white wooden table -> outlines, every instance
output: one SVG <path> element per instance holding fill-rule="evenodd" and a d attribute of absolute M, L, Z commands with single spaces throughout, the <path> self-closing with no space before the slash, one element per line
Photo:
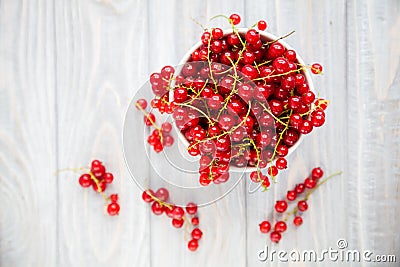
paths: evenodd
<path fill-rule="evenodd" d="M 343 263 L 347 266 L 397 266 L 400 259 L 399 193 L 400 161 L 400 67 L 400 1 L 387 1 L 233 1 L 47 0 L 2 0 L 0 4 L 0 204 L 0 266 L 262 266 L 256 255 L 267 244 L 273 249 L 314 249 L 318 251 L 334 246 L 339 238 L 346 238 L 349 249 L 370 250 L 377 254 L 397 254 L 397 263 Z M 176 64 L 180 58 L 199 38 L 201 30 L 191 19 L 207 24 L 207 19 L 217 14 L 230 14 L 235 12 L 242 15 L 242 25 L 250 25 L 260 19 L 267 19 L 270 32 L 280 35 L 297 30 L 287 41 L 299 51 L 307 62 L 322 62 L 325 74 L 314 79 L 317 90 L 332 101 L 325 126 L 308 137 L 289 159 L 291 168 L 283 174 L 268 193 L 246 195 L 246 183 L 241 183 L 225 198 L 200 210 L 204 237 L 196 254 L 188 252 L 181 231 L 172 228 L 169 221 L 151 215 L 148 206 L 141 201 L 140 192 L 126 170 L 122 148 L 122 128 L 126 109 L 134 93 L 148 78 L 149 74 L 168 64 Z M 306 177 L 308 170 L 317 165 L 322 165 L 328 174 L 342 169 L 343 175 L 332 180 L 312 197 L 310 209 L 304 216 L 305 224 L 296 230 L 290 229 L 279 245 L 271 246 L 266 237 L 259 233 L 257 225 L 270 211 L 275 200 L 282 197 L 287 189 Z M 77 186 L 77 174 L 65 172 L 54 175 L 57 169 L 87 165 L 93 157 L 102 159 L 117 177 L 111 190 L 119 192 L 122 209 L 119 217 L 112 218 L 102 213 L 102 198 Z M 267 263 L 272 266 L 310 266 L 314 263 Z M 340 264 L 326 261 L 317 266 L 327 266 Z M 222 20 L 215 20 L 211 25 L 221 24 Z"/>

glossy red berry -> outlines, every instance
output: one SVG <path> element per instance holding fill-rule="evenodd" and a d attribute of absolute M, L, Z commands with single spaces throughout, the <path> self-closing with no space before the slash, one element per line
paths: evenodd
<path fill-rule="evenodd" d="M 288 207 L 288 205 L 286 201 L 282 200 L 283 201 L 277 201 L 275 205 L 275 209 L 278 213 L 282 213 L 286 211 Z"/>
<path fill-rule="evenodd" d="M 266 30 L 267 26 L 267 25 L 266 21 L 262 20 L 260 20 L 259 22 L 258 20 L 257 27 L 260 31 L 262 31 Z"/>
<path fill-rule="evenodd" d="M 212 38 L 217 39 L 221 39 L 223 36 L 223 30 L 219 28 L 214 28 L 212 31 Z"/>
<path fill-rule="evenodd" d="M 84 174 L 79 177 L 79 183 L 81 186 L 87 188 L 85 187 L 90 187 L 92 185 L 93 181 L 90 175 L 88 174 Z"/>
<path fill-rule="evenodd" d="M 100 181 L 98 182 L 99 186 L 98 186 L 96 182 L 93 182 L 92 185 L 93 190 L 97 192 L 104 192 L 106 188 L 106 183 L 104 181 Z"/>
<path fill-rule="evenodd" d="M 277 243 L 281 240 L 281 234 L 279 232 L 275 231 L 273 231 L 272 233 L 271 231 L 270 237 L 271 241 Z"/>
<path fill-rule="evenodd" d="M 105 173 L 103 177 L 104 181 L 109 184 L 113 182 L 114 178 L 113 174 L 111 173 Z"/>
<path fill-rule="evenodd" d="M 169 196 L 169 191 L 167 189 L 163 188 L 159 188 L 155 193 L 155 197 L 164 202 L 166 202 L 168 200 Z"/>
<path fill-rule="evenodd" d="M 237 14 L 231 14 L 229 18 L 233 25 L 236 25 L 240 23 L 241 19 L 241 17 Z"/>
<path fill-rule="evenodd" d="M 294 225 L 296 226 L 300 226 L 303 222 L 303 220 L 301 216 L 296 216 L 293 220 Z"/>
<path fill-rule="evenodd" d="M 285 158 L 281 157 L 277 159 L 276 162 L 276 168 L 278 168 L 280 170 L 286 169 L 287 167 L 287 160 Z"/>
<path fill-rule="evenodd" d="M 283 221 L 280 221 L 276 222 L 276 223 L 274 228 L 276 232 L 285 232 L 287 228 L 287 224 Z"/>
<path fill-rule="evenodd" d="M 197 226 L 199 223 L 199 218 L 197 217 L 193 217 L 191 221 L 191 222 L 193 226 Z"/>
<path fill-rule="evenodd" d="M 191 202 L 187 204 L 186 209 L 186 210 L 188 214 L 192 215 L 196 214 L 198 208 L 196 204 Z"/>
<path fill-rule="evenodd" d="M 143 99 L 138 99 L 136 103 L 136 108 L 140 110 L 145 110 L 147 106 L 147 102 L 146 100 L 142 98 Z"/>
<path fill-rule="evenodd" d="M 156 119 L 154 114 L 153 113 L 149 113 L 145 116 L 144 117 L 144 121 L 147 126 L 150 126 L 156 122 Z"/>
<path fill-rule="evenodd" d="M 303 201 L 299 201 L 297 206 L 298 206 L 299 211 L 306 211 L 308 209 L 308 205 L 306 201 L 302 200 Z"/>
<path fill-rule="evenodd" d="M 118 194 L 111 194 L 109 198 L 110 198 L 110 201 L 114 203 L 118 202 Z"/>
<path fill-rule="evenodd" d="M 304 182 L 305 187 L 309 189 L 311 189 L 315 187 L 317 182 L 316 183 L 316 179 L 310 178 L 306 178 Z"/>
<path fill-rule="evenodd" d="M 194 228 L 196 229 L 193 229 L 191 234 L 192 238 L 197 240 L 201 239 L 203 233 L 202 232 L 199 228 Z"/>
<path fill-rule="evenodd" d="M 296 191 L 292 190 L 291 190 L 287 192 L 287 197 L 286 195 L 287 200 L 292 201 L 296 199 L 297 195 Z"/>
<path fill-rule="evenodd" d="M 161 215 L 164 211 L 164 206 L 159 203 L 158 201 L 154 201 L 151 207 L 152 211 L 155 215 Z"/>
<path fill-rule="evenodd" d="M 245 36 L 246 41 L 251 44 L 256 44 L 260 39 L 260 35 L 255 29 L 251 29 L 249 30 L 248 30 Z"/>
<path fill-rule="evenodd" d="M 176 228 L 181 228 L 183 225 L 184 224 L 184 220 L 182 218 L 180 219 L 174 219 L 176 218 L 172 219 L 172 225 Z"/>
<path fill-rule="evenodd" d="M 142 198 L 145 202 L 149 203 L 155 200 L 153 198 L 152 196 L 154 196 L 154 192 L 150 189 L 143 191 L 142 196 Z"/>
<path fill-rule="evenodd" d="M 324 173 L 323 170 L 319 167 L 313 169 L 311 174 L 312 178 L 317 179 L 323 178 L 322 177 Z"/>
<path fill-rule="evenodd" d="M 323 67 L 318 63 L 314 63 L 311 68 L 312 73 L 314 74 L 318 74 L 322 73 Z"/>
<path fill-rule="evenodd" d="M 193 239 L 189 241 L 188 244 L 188 249 L 191 251 L 196 251 L 198 248 L 198 241 L 195 239 Z"/>
<path fill-rule="evenodd" d="M 297 195 L 299 195 L 303 193 L 305 189 L 305 185 L 301 183 L 302 184 L 297 184 L 295 188 L 295 193 L 296 191 Z"/>
<path fill-rule="evenodd" d="M 271 225 L 269 221 L 264 221 L 259 224 L 259 228 L 261 233 L 268 233 L 271 229 Z"/>
<path fill-rule="evenodd" d="M 108 203 L 107 210 L 107 211 L 110 216 L 114 216 L 119 214 L 120 208 L 119 204 L 114 202 L 113 202 L 109 204 Z"/>

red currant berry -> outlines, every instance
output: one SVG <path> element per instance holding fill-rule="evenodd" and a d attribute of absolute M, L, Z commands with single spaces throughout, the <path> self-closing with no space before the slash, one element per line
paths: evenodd
<path fill-rule="evenodd" d="M 313 112 L 311 116 L 311 120 L 312 124 L 314 127 L 318 127 L 322 126 L 325 122 L 325 116 L 320 114 L 315 113 Z"/>
<path fill-rule="evenodd" d="M 245 36 L 246 41 L 251 44 L 256 44 L 260 39 L 260 35 L 255 29 L 251 29 L 249 30 L 248 30 Z"/>
<path fill-rule="evenodd" d="M 262 20 L 260 20 L 259 22 L 258 20 L 257 27 L 260 31 L 262 31 L 266 30 L 267 26 L 267 25 L 266 21 Z"/>
<path fill-rule="evenodd" d="M 318 63 L 314 63 L 311 68 L 312 73 L 314 74 L 318 74 L 322 73 L 323 67 Z"/>
<path fill-rule="evenodd" d="M 281 170 L 286 169 L 287 167 L 287 160 L 285 158 L 281 157 L 276 160 L 276 164 L 275 164 L 278 169 Z"/>
<path fill-rule="evenodd" d="M 296 52 L 293 50 L 287 50 L 284 55 L 285 55 L 285 56 L 289 62 L 294 62 L 296 59 Z"/>
<path fill-rule="evenodd" d="M 194 228 L 191 234 L 192 238 L 197 240 L 201 239 L 203 233 L 202 232 L 199 228 L 195 228 L 195 230 Z"/>
<path fill-rule="evenodd" d="M 120 208 L 119 204 L 114 202 L 109 204 L 108 203 L 107 210 L 107 211 L 110 216 L 114 216 L 119 214 Z"/>
<path fill-rule="evenodd" d="M 172 225 L 176 228 L 181 228 L 183 225 L 184 224 L 184 220 L 182 218 L 180 219 L 174 219 L 176 218 L 172 219 Z"/>
<path fill-rule="evenodd" d="M 93 167 L 97 166 L 102 165 L 102 162 L 98 160 L 97 161 L 96 159 L 91 162 L 91 167 Z"/>
<path fill-rule="evenodd" d="M 301 183 L 302 184 L 297 184 L 295 188 L 295 193 L 296 191 L 297 195 L 299 195 L 303 193 L 305 189 L 305 185 Z"/>
<path fill-rule="evenodd" d="M 281 144 L 279 145 L 278 145 L 276 149 L 277 153 L 280 157 L 284 157 L 288 154 L 288 150 L 289 150 L 287 146 L 282 144 Z"/>
<path fill-rule="evenodd" d="M 158 201 L 154 201 L 151 207 L 152 211 L 155 215 L 161 215 L 164 211 L 164 206 L 159 203 Z"/>
<path fill-rule="evenodd" d="M 315 94 L 311 91 L 310 91 L 306 92 L 306 93 L 302 95 L 301 100 L 302 103 L 308 105 L 312 103 L 315 99 Z"/>
<path fill-rule="evenodd" d="M 275 231 L 273 232 L 271 232 L 270 237 L 271 241 L 277 243 L 279 242 L 281 238 L 281 234 L 279 232 Z"/>
<path fill-rule="evenodd" d="M 155 197 L 164 202 L 166 202 L 168 200 L 169 196 L 169 191 L 167 189 L 163 188 L 159 188 L 155 193 Z"/>
<path fill-rule="evenodd" d="M 155 115 L 153 113 L 149 113 L 145 116 L 144 117 L 144 121 L 147 126 L 150 126 L 156 122 Z"/>
<path fill-rule="evenodd" d="M 271 227 L 271 225 L 269 221 L 264 221 L 259 224 L 260 232 L 263 233 L 268 233 L 270 231 Z"/>
<path fill-rule="evenodd" d="M 147 102 L 146 100 L 142 98 L 142 99 L 137 100 L 136 104 L 136 108 L 140 110 L 145 110 L 147 106 Z"/>
<path fill-rule="evenodd" d="M 309 189 L 311 189 L 315 187 L 317 182 L 316 181 L 315 179 L 310 178 L 306 178 L 304 182 L 305 187 Z"/>
<path fill-rule="evenodd" d="M 114 177 L 112 173 L 105 173 L 103 177 L 104 181 L 109 184 L 113 182 Z"/>
<path fill-rule="evenodd" d="M 169 122 L 164 122 L 161 126 L 163 132 L 166 133 L 170 133 L 172 129 L 172 124 Z"/>
<path fill-rule="evenodd" d="M 229 18 L 232 24 L 235 25 L 239 24 L 241 20 L 241 17 L 237 14 L 231 14 Z"/>
<path fill-rule="evenodd" d="M 188 244 L 188 248 L 189 250 L 194 252 L 195 251 L 197 250 L 198 246 L 198 241 L 195 239 L 193 239 L 189 241 Z"/>
<path fill-rule="evenodd" d="M 289 191 L 288 191 L 286 196 L 287 200 L 292 201 L 296 199 L 297 195 L 296 191 L 292 190 L 291 190 Z"/>
<path fill-rule="evenodd" d="M 191 221 L 191 222 L 193 226 L 197 226 L 199 223 L 199 218 L 197 217 L 193 217 Z"/>
<path fill-rule="evenodd" d="M 142 196 L 142 198 L 145 202 L 150 203 L 155 200 L 153 198 L 152 196 L 154 196 L 154 192 L 150 189 L 149 189 L 145 191 L 143 191 Z"/>
<path fill-rule="evenodd" d="M 275 205 L 275 209 L 278 213 L 282 213 L 286 211 L 288 207 L 288 205 L 286 201 L 282 200 L 283 201 L 277 201 Z"/>
<path fill-rule="evenodd" d="M 212 37 L 215 39 L 221 39 L 223 36 L 223 30 L 219 28 L 214 28 L 212 31 Z"/>
<path fill-rule="evenodd" d="M 303 201 L 299 201 L 297 207 L 298 205 L 298 209 L 303 212 L 304 210 L 305 212 L 308 208 L 308 205 L 306 201 L 302 200 Z"/>
<path fill-rule="evenodd" d="M 171 212 L 172 219 L 173 218 L 178 219 L 182 219 L 183 215 L 184 217 L 184 212 L 183 208 L 179 207 L 174 207 Z"/>
<path fill-rule="evenodd" d="M 274 177 L 278 175 L 278 168 L 275 166 L 270 166 L 268 169 L 268 174 L 272 177 Z"/>
<path fill-rule="evenodd" d="M 276 232 L 285 232 L 287 228 L 287 224 L 283 221 L 280 221 L 276 222 L 276 223 L 274 228 Z"/>
<path fill-rule="evenodd" d="M 92 185 L 93 190 L 97 192 L 104 192 L 106 188 L 106 183 L 104 181 L 100 181 L 98 182 L 99 186 L 100 187 L 98 187 L 96 182 L 95 181 Z"/>
<path fill-rule="evenodd" d="M 109 196 L 111 202 L 113 203 L 117 203 L 118 201 L 118 194 L 111 194 L 110 197 Z"/>
<path fill-rule="evenodd" d="M 90 187 L 92 185 L 93 181 L 90 175 L 88 174 L 84 174 L 79 177 L 79 183 L 82 187 L 87 188 L 85 187 Z"/>
<path fill-rule="evenodd" d="M 196 204 L 191 202 L 187 204 L 186 209 L 186 210 L 188 214 L 192 215 L 196 214 L 198 208 Z"/>
<path fill-rule="evenodd" d="M 319 167 L 317 167 L 313 169 L 311 174 L 312 178 L 317 179 L 323 178 L 322 177 L 324 173 L 323 170 Z"/>
<path fill-rule="evenodd" d="M 299 129 L 300 133 L 304 134 L 308 134 L 313 130 L 313 126 L 312 122 L 308 120 L 304 120 L 299 126 Z"/>
<path fill-rule="evenodd" d="M 296 216 L 293 221 L 294 225 L 296 226 L 300 226 L 303 222 L 303 220 L 301 216 Z"/>
<path fill-rule="evenodd" d="M 95 165 L 94 167 L 93 164 L 91 168 L 91 172 L 96 178 L 100 179 L 103 179 L 103 177 L 105 173 L 106 170 L 105 169 L 104 165 L 100 164 L 99 165 Z"/>

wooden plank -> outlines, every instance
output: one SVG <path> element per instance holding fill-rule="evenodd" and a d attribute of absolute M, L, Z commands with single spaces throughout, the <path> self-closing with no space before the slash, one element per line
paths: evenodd
<path fill-rule="evenodd" d="M 142 83 L 147 75 L 147 59 L 143 56 L 149 52 L 147 48 L 147 24 L 144 15 L 147 11 L 146 1 L 126 2 L 100 1 L 58 1 L 55 12 L 56 16 L 57 72 L 59 163 L 60 168 L 88 165 L 93 158 L 98 158 L 105 162 L 106 166 L 115 176 L 115 181 L 106 192 L 110 194 L 115 192 L 120 194 L 121 216 L 111 217 L 104 213 L 102 198 L 91 189 L 84 190 L 77 184 L 78 174 L 62 173 L 59 178 L 59 227 L 58 266 L 148 266 L 150 254 L 149 245 L 148 211 L 140 199 L 140 193 L 126 170 L 122 149 L 122 132 L 125 113 L 130 100 L 138 84 Z"/>
<path fill-rule="evenodd" d="M 348 32 L 347 37 L 348 42 L 347 75 L 348 91 L 348 137 L 349 169 L 349 178 L 346 185 L 349 193 L 347 197 L 349 222 L 348 227 L 350 239 L 349 244 L 355 244 L 360 249 L 370 249 L 376 254 L 395 254 L 399 252 L 400 242 L 398 238 L 394 238 L 393 234 L 400 232 L 396 221 L 399 211 L 399 200 L 398 196 L 399 180 L 399 132 L 400 126 L 398 113 L 400 100 L 399 84 L 400 74 L 399 69 L 400 49 L 398 45 L 400 38 L 399 24 L 400 20 L 398 15 L 400 6 L 399 1 L 390 1 L 383 4 L 379 1 L 349 1 L 347 7 Z"/>
<path fill-rule="evenodd" d="M 0 68 L 1 72 L 0 85 L 0 198 L 2 205 L 0 216 L 0 266 L 56 266 L 57 236 L 57 182 L 54 172 L 57 168 L 56 143 L 55 90 L 54 23 L 53 2 L 17 1 L 2 1 L 0 5 Z"/>
<path fill-rule="evenodd" d="M 310 210 L 304 214 L 304 223 L 299 229 L 295 229 L 290 219 L 288 223 L 288 229 L 277 246 L 269 240 L 269 235 L 264 235 L 259 232 L 258 225 L 262 220 L 278 220 L 284 218 L 273 214 L 274 205 L 277 200 L 284 199 L 288 190 L 305 179 L 312 168 L 320 165 L 329 173 L 345 169 L 347 165 L 347 155 L 346 148 L 336 144 L 341 140 L 346 140 L 346 132 L 342 130 L 346 125 L 347 116 L 343 109 L 347 104 L 347 96 L 344 90 L 338 90 L 338 88 L 347 88 L 345 79 L 337 77 L 346 77 L 345 8 L 344 1 L 327 2 L 309 1 L 273 1 L 261 5 L 254 2 L 246 2 L 246 16 L 247 24 L 251 25 L 261 19 L 265 19 L 269 25 L 267 30 L 280 37 L 294 30 L 297 32 L 284 40 L 296 49 L 306 63 L 320 62 L 324 67 L 324 75 L 313 78 L 316 91 L 332 101 L 332 105 L 328 108 L 326 125 L 307 136 L 293 154 L 288 157 L 288 163 L 289 169 L 280 173 L 275 184 L 265 193 L 259 192 L 252 194 L 248 194 L 247 207 L 248 232 L 247 261 L 248 266 L 265 265 L 258 258 L 258 252 L 268 246 L 269 250 L 284 250 L 289 252 L 293 249 L 314 249 L 321 250 L 335 245 L 337 240 L 346 230 L 346 219 L 338 223 L 336 215 L 332 210 L 344 210 L 345 204 L 343 200 L 345 181 L 345 176 L 337 177 L 322 188 L 310 199 Z M 272 264 L 269 257 L 267 264 L 273 266 L 280 266 L 276 259 Z M 336 160 L 332 160 L 333 155 L 337 155 Z"/>

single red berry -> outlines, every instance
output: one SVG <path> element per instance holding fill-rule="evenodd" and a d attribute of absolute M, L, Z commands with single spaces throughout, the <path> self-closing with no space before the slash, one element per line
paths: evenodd
<path fill-rule="evenodd" d="M 156 122 L 155 115 L 153 113 L 149 113 L 145 116 L 144 117 L 144 121 L 147 126 L 150 126 Z"/>
<path fill-rule="evenodd" d="M 295 192 L 299 195 L 303 193 L 305 189 L 305 185 L 301 183 L 302 184 L 297 184 L 295 188 Z"/>
<path fill-rule="evenodd" d="M 308 120 L 304 120 L 299 126 L 299 129 L 300 133 L 304 134 L 308 134 L 313 130 L 313 126 L 312 122 Z"/>
<path fill-rule="evenodd" d="M 199 223 L 199 218 L 197 217 L 193 217 L 191 221 L 191 222 L 193 226 L 197 226 Z"/>
<path fill-rule="evenodd" d="M 278 145 L 276 149 L 277 153 L 280 157 L 284 157 L 288 154 L 288 150 L 289 150 L 287 146 L 283 144 L 279 144 L 281 145 Z"/>
<path fill-rule="evenodd" d="M 214 28 L 212 31 L 212 38 L 217 39 L 221 39 L 223 36 L 223 30 L 219 28 Z"/>
<path fill-rule="evenodd" d="M 276 232 L 285 232 L 287 228 L 287 224 L 283 221 L 280 221 L 276 222 L 276 223 L 274 228 Z"/>
<path fill-rule="evenodd" d="M 91 167 L 93 167 L 97 166 L 102 165 L 102 162 L 99 160 L 96 159 L 91 162 Z"/>
<path fill-rule="evenodd" d="M 196 214 L 198 208 L 196 204 L 191 202 L 187 204 L 186 209 L 186 210 L 188 214 L 192 215 Z"/>
<path fill-rule="evenodd" d="M 284 55 L 285 55 L 285 56 L 289 62 L 294 62 L 296 59 L 296 52 L 293 50 L 287 50 Z"/>
<path fill-rule="evenodd" d="M 155 193 L 155 197 L 164 202 L 166 202 L 168 200 L 169 196 L 169 191 L 167 189 L 163 188 L 159 188 Z"/>
<path fill-rule="evenodd" d="M 90 175 L 88 174 L 85 174 L 81 175 L 79 179 L 79 183 L 81 186 L 87 188 L 85 187 L 90 187 L 92 185 L 93 181 Z"/>
<path fill-rule="evenodd" d="M 318 74 L 322 73 L 323 67 L 318 63 L 314 63 L 311 68 L 312 73 L 314 74 Z"/>
<path fill-rule="evenodd" d="M 260 39 L 260 35 L 255 29 L 251 29 L 249 30 L 248 30 L 245 36 L 246 41 L 251 44 L 256 44 Z"/>
<path fill-rule="evenodd" d="M 195 239 L 193 239 L 189 241 L 188 244 L 188 249 L 191 251 L 196 251 L 198 247 L 198 241 Z"/>
<path fill-rule="evenodd" d="M 136 108 L 140 110 L 145 110 L 147 106 L 147 102 L 146 100 L 142 98 L 142 99 L 137 100 L 136 103 Z"/>
<path fill-rule="evenodd" d="M 98 187 L 96 182 L 93 182 L 92 187 L 94 191 L 99 192 L 104 192 L 106 188 L 106 183 L 104 181 L 100 181 L 98 182 L 99 186 L 100 187 Z"/>
<path fill-rule="evenodd" d="M 306 188 L 311 189 L 315 187 L 317 182 L 316 183 L 316 179 L 311 178 L 307 178 L 304 180 L 304 184 Z"/>
<path fill-rule="evenodd" d="M 312 178 L 316 179 L 320 179 L 323 175 L 324 174 L 323 170 L 319 167 L 317 167 L 313 169 L 311 174 Z"/>
<path fill-rule="evenodd" d="M 311 115 L 311 121 L 314 127 L 318 127 L 322 126 L 325 122 L 325 116 L 321 114 L 317 113 L 314 113 L 314 111 Z"/>
<path fill-rule="evenodd" d="M 109 204 L 108 203 L 107 210 L 107 211 L 110 216 L 114 216 L 119 214 L 120 208 L 119 204 L 114 202 Z"/>
<path fill-rule="evenodd" d="M 282 200 L 283 201 L 277 201 L 275 205 L 275 210 L 280 213 L 282 213 L 286 211 L 288 207 L 288 205 L 286 201 Z"/>
<path fill-rule="evenodd" d="M 270 231 L 271 227 L 271 225 L 269 221 L 264 221 L 259 224 L 260 232 L 263 233 L 268 233 Z"/>
<path fill-rule="evenodd" d="M 293 221 L 294 225 L 296 226 L 300 226 L 303 222 L 303 220 L 301 216 L 296 216 Z"/>
<path fill-rule="evenodd" d="M 261 184 L 263 188 L 268 188 L 270 186 L 270 182 L 267 176 L 263 176 L 263 180 Z"/>
<path fill-rule="evenodd" d="M 172 129 L 172 124 L 169 122 L 164 122 L 161 126 L 163 132 L 166 133 L 170 133 Z"/>
<path fill-rule="evenodd" d="M 308 205 L 306 201 L 302 200 L 303 201 L 299 201 L 297 207 L 298 205 L 298 209 L 301 211 L 306 211 L 308 209 Z"/>
<path fill-rule="evenodd" d="M 106 170 L 104 166 L 105 165 L 99 164 L 97 165 L 92 166 L 94 165 L 92 165 L 91 169 L 91 173 L 97 178 L 99 179 L 103 179 L 104 173 L 105 175 Z"/>
<path fill-rule="evenodd" d="M 184 212 L 183 208 L 179 207 L 174 207 L 171 212 L 172 219 L 173 218 L 178 219 L 182 219 L 183 215 L 184 217 Z"/>
<path fill-rule="evenodd" d="M 154 201 L 151 207 L 152 211 L 155 215 L 161 215 L 164 211 L 164 206 L 159 203 L 158 201 Z"/>
<path fill-rule="evenodd" d="M 281 234 L 279 232 L 275 231 L 273 231 L 272 233 L 271 231 L 270 237 L 271 241 L 277 243 L 279 242 L 281 238 Z"/>
<path fill-rule="evenodd" d="M 264 31 L 267 27 L 267 25 L 266 21 L 262 20 L 260 20 L 259 22 L 258 20 L 257 27 L 260 31 Z"/>
<path fill-rule="evenodd" d="M 281 157 L 276 160 L 276 164 L 275 164 L 278 169 L 282 170 L 287 168 L 287 160 L 285 158 Z"/>
<path fill-rule="evenodd" d="M 112 183 L 114 178 L 112 173 L 105 173 L 103 177 L 104 181 L 109 184 Z"/>
<path fill-rule="evenodd" d="M 150 203 L 155 200 L 151 197 L 154 196 L 154 192 L 150 189 L 147 190 L 143 191 L 142 196 L 142 198 L 145 202 Z"/>
<path fill-rule="evenodd" d="M 286 195 L 287 200 L 292 201 L 296 199 L 297 195 L 296 191 L 292 190 L 291 190 L 287 192 L 287 197 Z"/>
<path fill-rule="evenodd" d="M 176 218 L 172 219 L 172 225 L 176 228 L 181 228 L 183 225 L 184 224 L 184 220 L 182 218 L 180 219 L 174 219 Z"/>
<path fill-rule="evenodd" d="M 109 196 L 111 202 L 116 203 L 118 202 L 118 194 L 111 194 L 110 197 Z"/>
<path fill-rule="evenodd" d="M 255 183 L 256 183 L 260 182 L 263 177 L 262 173 L 257 171 L 254 171 L 250 173 L 250 179 Z"/>
<path fill-rule="evenodd" d="M 237 14 L 231 14 L 229 18 L 233 25 L 236 25 L 240 23 L 241 19 L 241 17 Z"/>
<path fill-rule="evenodd" d="M 270 166 L 268 169 L 268 174 L 273 177 L 277 176 L 278 174 L 278 168 L 275 166 Z"/>
<path fill-rule="evenodd" d="M 195 230 L 194 228 L 191 234 L 192 238 L 197 240 L 201 239 L 203 233 L 202 232 L 199 228 L 195 228 Z"/>

